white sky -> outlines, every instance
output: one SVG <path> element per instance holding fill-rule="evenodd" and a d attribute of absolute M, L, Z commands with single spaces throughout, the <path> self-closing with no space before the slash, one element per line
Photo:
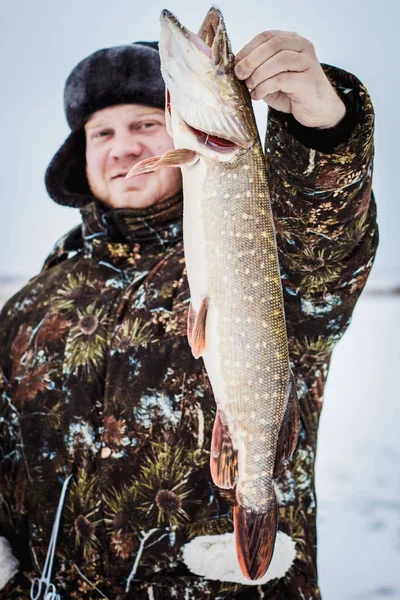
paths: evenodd
<path fill-rule="evenodd" d="M 81 218 L 77 210 L 57 206 L 47 196 L 43 182 L 43 175 L 49 161 L 68 134 L 62 103 L 63 88 L 66 77 L 78 61 L 97 49 L 144 39 L 159 39 L 159 12 L 164 8 L 172 9 L 186 26 L 196 31 L 210 6 L 210 1 L 156 0 L 143 1 L 117 0 L 106 2 L 99 0 L 69 0 L 65 2 L 50 0 L 0 0 L 0 61 L 1 83 L 0 106 L 2 141 L 0 148 L 1 177 L 0 182 L 1 219 L 0 224 L 0 274 L 31 276 L 37 272 L 56 239 L 76 224 Z M 346 69 L 357 75 L 367 86 L 372 96 L 377 115 L 375 175 L 374 187 L 378 202 L 381 239 L 374 277 L 389 273 L 394 278 L 400 274 L 400 254 L 397 241 L 399 213 L 396 184 L 398 157 L 395 147 L 399 133 L 399 57 L 398 31 L 400 12 L 395 0 L 340 0 L 261 2 L 257 0 L 220 0 L 218 5 L 223 11 L 235 53 L 256 34 L 266 29 L 279 29 L 295 31 L 314 42 L 320 60 Z M 257 115 L 265 116 L 267 108 L 263 102 L 258 102 Z"/>

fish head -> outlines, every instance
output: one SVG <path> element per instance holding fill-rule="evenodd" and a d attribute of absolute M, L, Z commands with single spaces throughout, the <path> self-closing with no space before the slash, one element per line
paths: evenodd
<path fill-rule="evenodd" d="M 197 35 L 183 26 L 173 14 L 167 10 L 161 12 L 161 30 L 159 47 L 162 73 L 166 86 L 166 109 L 167 127 L 176 148 L 188 148 L 195 151 L 200 155 L 222 162 L 231 161 L 237 154 L 250 148 L 259 138 L 249 92 L 244 83 L 236 78 L 234 71 L 234 59 L 222 14 L 218 9 L 213 7 L 208 12 Z"/>

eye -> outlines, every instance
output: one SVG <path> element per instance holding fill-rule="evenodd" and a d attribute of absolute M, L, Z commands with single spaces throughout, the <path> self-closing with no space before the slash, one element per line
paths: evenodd
<path fill-rule="evenodd" d="M 153 128 L 158 125 L 158 123 L 153 121 L 149 122 L 144 122 L 140 124 L 138 128 L 141 130 L 145 130 Z"/>
<path fill-rule="evenodd" d="M 104 130 L 100 130 L 94 133 L 93 137 L 96 138 L 103 138 L 109 136 L 107 135 L 111 135 L 112 131 L 109 129 L 102 129 Z"/>

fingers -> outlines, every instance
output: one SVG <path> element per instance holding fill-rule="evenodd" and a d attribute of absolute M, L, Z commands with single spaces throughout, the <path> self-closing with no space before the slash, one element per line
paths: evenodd
<path fill-rule="evenodd" d="M 302 90 L 304 90 L 304 79 L 301 75 L 301 72 L 282 72 L 264 81 L 254 88 L 252 90 L 251 95 L 252 99 L 257 100 L 278 92 L 283 92 L 286 94 L 294 94 L 298 93 Z"/>
<path fill-rule="evenodd" d="M 256 37 L 240 51 L 235 60 L 236 64 L 235 70 L 236 76 L 240 79 L 250 79 L 251 83 L 245 81 L 249 88 L 253 87 L 260 83 L 260 78 L 265 67 L 265 78 L 270 77 L 282 71 L 287 71 L 291 70 L 296 71 L 304 70 L 311 61 L 316 59 L 313 44 L 295 33 L 274 31 L 272 32 L 265 32 Z"/>
<path fill-rule="evenodd" d="M 252 73 L 250 77 L 246 79 L 246 84 L 248 88 L 252 90 L 254 89 L 265 81 L 283 72 L 304 72 L 312 64 L 308 56 L 302 53 L 285 50 L 273 56 L 267 61 L 263 63 Z"/>
<path fill-rule="evenodd" d="M 273 37 L 282 36 L 288 37 L 292 36 L 296 36 L 297 34 L 293 32 L 288 32 L 277 30 L 269 30 L 261 33 L 254 38 L 247 44 L 242 48 L 235 58 L 235 62 L 237 63 L 242 60 L 246 57 L 259 46 L 263 44 L 273 38 Z"/>

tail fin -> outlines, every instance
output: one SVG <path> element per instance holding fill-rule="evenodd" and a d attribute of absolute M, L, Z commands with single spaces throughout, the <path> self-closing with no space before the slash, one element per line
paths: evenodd
<path fill-rule="evenodd" d="M 273 493 L 273 498 L 268 505 L 266 511 L 262 513 L 258 513 L 248 510 L 237 504 L 234 509 L 234 525 L 237 556 L 242 573 L 247 579 L 256 580 L 262 578 L 267 570 L 272 559 L 274 548 L 278 524 L 278 509 L 274 490 Z"/>

